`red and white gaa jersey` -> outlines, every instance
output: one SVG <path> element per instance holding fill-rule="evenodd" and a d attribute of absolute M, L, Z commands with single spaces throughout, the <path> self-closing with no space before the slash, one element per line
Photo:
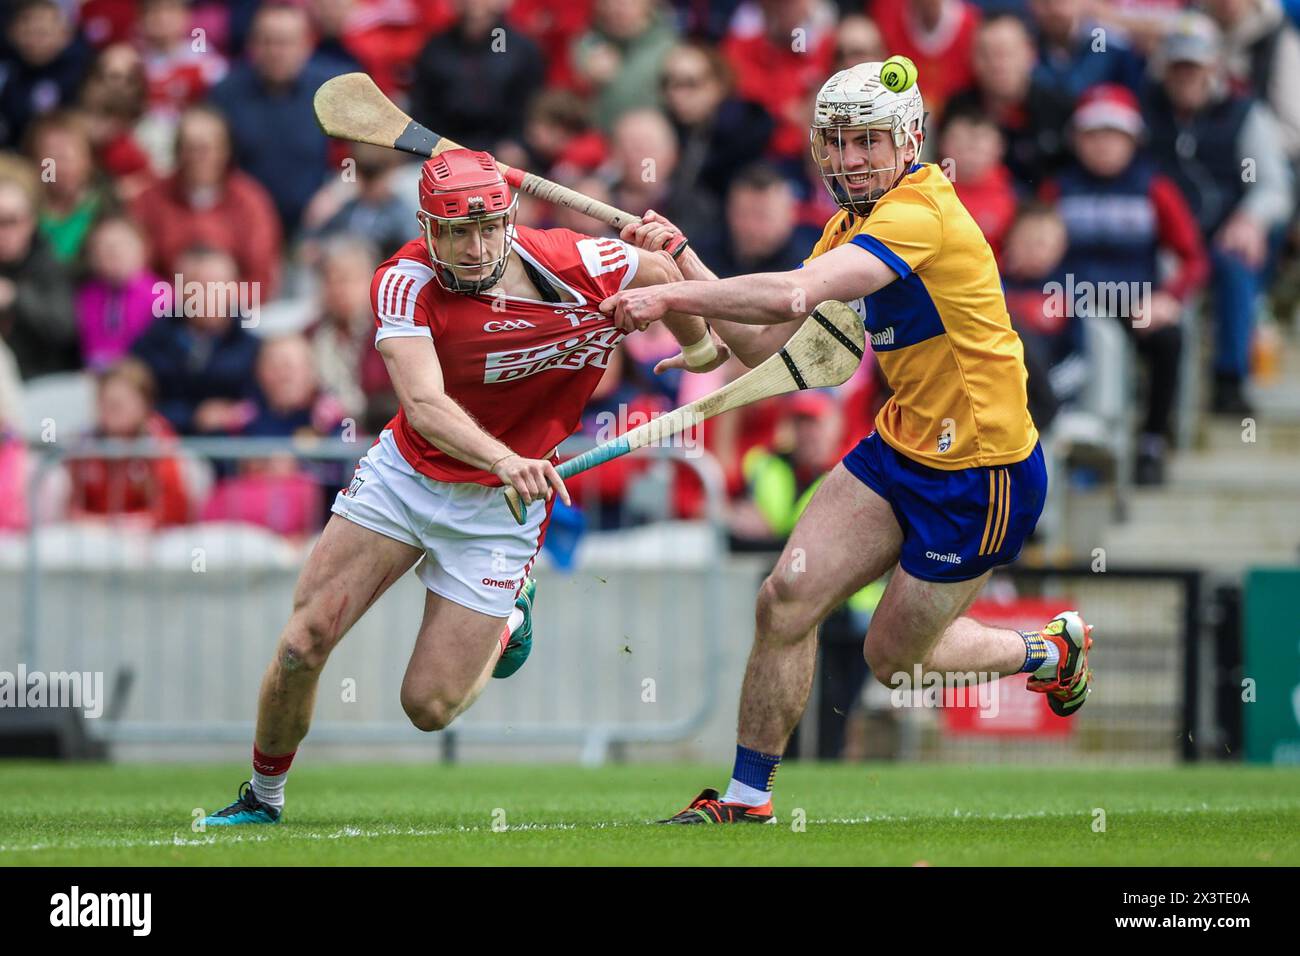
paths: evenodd
<path fill-rule="evenodd" d="M 517 226 L 512 249 L 543 276 L 564 301 L 558 304 L 506 296 L 456 293 L 444 289 L 437 280 L 422 238 L 408 242 L 375 272 L 370 295 L 377 323 L 376 343 L 393 336 L 431 336 L 437 350 L 446 393 L 468 411 L 486 430 L 525 458 L 545 458 L 580 425 L 581 414 L 623 335 L 599 309 L 599 303 L 631 282 L 639 263 L 636 249 L 615 238 L 591 238 L 566 229 L 535 229 Z M 420 473 L 440 481 L 500 485 L 498 478 L 442 452 L 410 426 L 402 409 L 389 424 L 403 457 Z"/>

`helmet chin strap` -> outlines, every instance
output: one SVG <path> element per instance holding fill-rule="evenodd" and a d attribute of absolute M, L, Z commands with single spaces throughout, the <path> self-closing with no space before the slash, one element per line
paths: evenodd
<path fill-rule="evenodd" d="M 452 268 L 435 265 L 442 277 L 446 286 L 450 291 L 466 294 L 479 294 L 489 290 L 498 283 L 504 272 L 509 258 L 508 253 L 488 276 L 477 280 L 464 280 L 459 277 Z"/>

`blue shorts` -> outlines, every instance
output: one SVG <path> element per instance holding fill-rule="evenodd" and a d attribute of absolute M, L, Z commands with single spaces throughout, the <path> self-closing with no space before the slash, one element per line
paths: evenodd
<path fill-rule="evenodd" d="M 1014 464 L 947 471 L 927 467 L 900 454 L 874 432 L 857 444 L 842 460 L 848 471 L 889 502 L 904 535 L 899 564 L 907 573 L 924 581 L 953 582 L 975 579 L 994 566 L 1013 562 L 1035 527 L 1044 505 L 1047 485 L 1045 465 L 1040 444 L 1028 457 Z"/>

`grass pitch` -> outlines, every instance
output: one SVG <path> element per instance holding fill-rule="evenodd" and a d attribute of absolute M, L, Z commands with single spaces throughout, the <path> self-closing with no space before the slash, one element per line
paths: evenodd
<path fill-rule="evenodd" d="M 215 810 L 231 801 L 248 768 L 235 766 L 0 764 L 0 865 L 699 865 L 744 864 L 808 865 L 1299 865 L 1300 861 L 1300 770 L 1221 766 L 1156 769 L 1037 769 L 978 766 L 789 764 L 777 776 L 777 826 L 654 827 L 646 822 L 678 810 L 703 787 L 725 785 L 725 767 L 636 765 L 591 770 L 560 766 L 312 764 L 306 759 L 290 778 L 283 824 L 193 832 L 194 809 Z"/>

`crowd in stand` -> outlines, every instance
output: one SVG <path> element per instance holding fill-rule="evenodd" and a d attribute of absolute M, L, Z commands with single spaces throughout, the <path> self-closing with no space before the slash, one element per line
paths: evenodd
<path fill-rule="evenodd" d="M 807 133 L 813 95 L 833 70 L 898 53 L 916 62 L 928 112 L 924 160 L 940 163 L 1000 259 L 1010 315 L 1026 344 L 1033 410 L 1042 429 L 1082 395 L 1091 374 L 1086 321 L 1122 322 L 1141 373 L 1137 481 L 1162 481 L 1186 350 L 1202 347 L 1183 332 L 1188 314 L 1205 316 L 1209 413 L 1248 415 L 1255 341 L 1296 258 L 1296 172 L 1300 165 L 1300 6 L 1296 0 L 711 0 L 224 0 L 12 0 L 0 31 L 0 483 L 21 488 L 23 399 L 31 381 L 74 371 L 95 377 L 96 437 L 272 436 L 375 434 L 396 408 L 382 362 L 373 347 L 367 288 L 374 266 L 415 233 L 415 164 L 391 151 L 330 141 L 315 123 L 312 94 L 330 76 L 362 69 L 420 122 L 453 139 L 637 213 L 652 208 L 677 223 L 720 276 L 796 268 L 835 209 L 810 165 Z M 801 403 L 771 403 L 710 422 L 704 441 L 723 465 L 738 538 L 777 537 L 834 454 L 867 431 L 884 387 L 868 362 L 845 389 Z M 73 462 L 71 517 L 130 512 L 156 524 L 239 516 L 268 484 L 322 491 L 282 461 L 223 468 L 203 501 L 166 457 L 151 463 Z M 586 427 L 592 434 L 613 408 L 631 423 L 702 394 L 739 370 L 656 377 L 650 370 L 675 345 L 661 333 L 629 338 L 592 401 Z M 575 489 L 586 508 L 617 511 L 650 465 L 630 458 Z M 250 324 L 247 303 L 181 302 L 189 283 L 255 289 L 254 311 L 277 305 L 292 321 Z M 519 222 L 605 234 L 602 224 L 523 197 Z M 683 472 L 667 491 L 667 513 L 690 517 L 701 507 L 700 488 Z M 321 517 L 319 502 L 263 524 L 304 533 Z M 1094 291 L 1111 283 L 1148 291 L 1117 309 Z M 0 529 L 24 526 L 24 504 L 7 493 Z"/>

